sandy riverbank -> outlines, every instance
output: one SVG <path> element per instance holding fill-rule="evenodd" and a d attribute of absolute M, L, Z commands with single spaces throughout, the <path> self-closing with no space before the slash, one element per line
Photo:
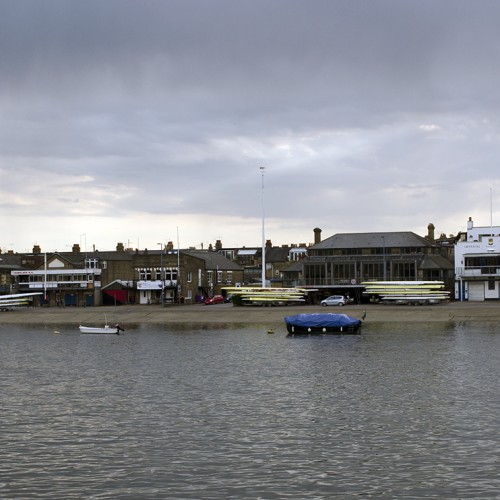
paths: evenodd
<path fill-rule="evenodd" d="M 327 312 L 344 313 L 360 319 L 366 310 L 366 322 L 395 322 L 434 321 L 438 322 L 461 321 L 500 321 L 500 302 L 469 303 L 451 302 L 452 303 L 430 306 L 362 305 L 324 308 L 320 306 L 256 307 L 236 307 L 231 304 L 222 304 L 209 306 L 199 305 L 167 306 L 163 307 L 155 305 L 143 306 L 118 306 L 82 308 L 31 308 L 5 312 L 0 312 L 0 324 L 43 324 L 47 325 L 72 324 L 101 325 L 106 317 L 110 324 L 119 323 L 123 325 L 148 323 L 159 324 L 191 323 L 196 324 L 253 324 L 276 325 L 281 324 L 285 316 L 302 313 Z"/>

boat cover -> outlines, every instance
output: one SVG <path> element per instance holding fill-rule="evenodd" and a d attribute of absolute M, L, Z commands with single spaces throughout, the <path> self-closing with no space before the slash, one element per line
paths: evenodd
<path fill-rule="evenodd" d="M 360 320 L 349 316 L 345 314 L 325 313 L 312 313 L 308 314 L 305 313 L 296 315 L 285 317 L 285 323 L 289 324 L 296 327 L 312 328 L 313 327 L 322 327 L 326 328 L 345 327 L 358 325 L 362 322 Z"/>

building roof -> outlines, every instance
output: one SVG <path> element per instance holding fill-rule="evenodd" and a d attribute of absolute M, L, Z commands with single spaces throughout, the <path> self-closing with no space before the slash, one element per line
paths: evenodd
<path fill-rule="evenodd" d="M 265 255 L 267 263 L 276 262 L 287 262 L 289 259 L 289 255 L 290 249 L 287 247 L 271 247 L 266 249 L 266 253 Z"/>
<path fill-rule="evenodd" d="M 115 280 L 102 287 L 102 291 L 107 289 L 111 290 L 115 290 L 117 289 L 119 290 L 124 289 L 133 288 L 134 284 L 133 280 L 127 280 L 115 279 Z"/>
<path fill-rule="evenodd" d="M 299 261 L 296 261 L 287 266 L 286 268 L 282 269 L 282 272 L 299 272 L 303 271 L 303 260 Z"/>
<path fill-rule="evenodd" d="M 207 269 L 216 269 L 234 271 L 238 271 L 242 270 L 242 267 L 233 261 L 227 258 L 223 255 L 218 252 L 210 251 L 198 251 L 200 250 L 187 251 L 181 250 L 181 254 L 186 255 L 203 260 Z"/>
<path fill-rule="evenodd" d="M 21 269 L 21 256 L 17 254 L 0 254 L 0 269 Z"/>
<path fill-rule="evenodd" d="M 434 245 L 426 239 L 412 232 L 407 231 L 403 232 L 386 232 L 364 233 L 340 233 L 332 236 L 311 247 L 312 250 L 351 248 L 376 248 L 385 247 L 389 248 L 406 247 L 428 247 Z"/>
<path fill-rule="evenodd" d="M 450 270 L 454 269 L 454 263 L 442 256 L 438 255 L 425 255 L 420 264 L 420 268 L 429 270 L 434 269 L 438 270 L 442 269 L 446 269 Z"/>

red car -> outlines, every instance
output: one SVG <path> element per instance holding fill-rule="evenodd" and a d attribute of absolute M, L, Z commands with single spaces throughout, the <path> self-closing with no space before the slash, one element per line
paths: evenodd
<path fill-rule="evenodd" d="M 213 295 L 215 296 L 205 299 L 204 303 L 207 305 L 222 303 L 224 303 L 224 297 L 221 295 Z"/>

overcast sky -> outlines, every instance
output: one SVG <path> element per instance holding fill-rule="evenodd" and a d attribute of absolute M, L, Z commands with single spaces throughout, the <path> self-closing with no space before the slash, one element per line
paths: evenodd
<path fill-rule="evenodd" d="M 262 218 L 265 213 L 265 237 L 276 245 L 313 242 L 313 228 L 321 227 L 323 238 L 342 232 L 412 231 L 425 236 L 429 222 L 446 235 L 465 229 L 469 215 L 479 225 L 500 224 L 500 2 L 495 0 L 84 0 L 0 0 L 0 249 L 26 252 L 38 243 L 44 251 L 70 251 L 73 243 L 110 251 L 120 242 L 134 248 L 159 248 L 158 243 L 172 241 L 183 248 L 207 246 L 220 238 L 225 247 L 262 245 Z"/>

